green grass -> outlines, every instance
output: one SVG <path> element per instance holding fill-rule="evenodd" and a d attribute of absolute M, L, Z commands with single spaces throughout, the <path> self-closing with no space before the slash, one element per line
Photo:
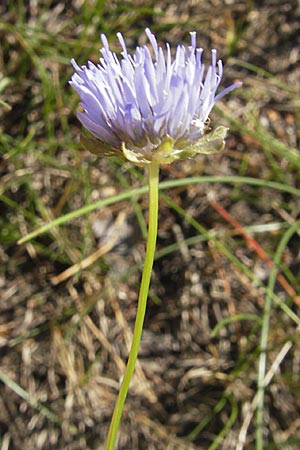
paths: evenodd
<path fill-rule="evenodd" d="M 300 433 L 297 423 L 300 386 L 298 366 L 299 328 L 299 238 L 300 156 L 296 132 L 299 122 L 296 84 L 288 82 L 288 73 L 278 74 L 255 63 L 249 31 L 256 27 L 247 14 L 256 7 L 250 3 L 228 32 L 226 19 L 222 15 L 212 16 L 201 1 L 193 14 L 177 17 L 165 2 L 103 2 L 62 3 L 40 2 L 36 10 L 21 0 L 7 5 L 0 17 L 1 58 L 0 101 L 1 116 L 0 135 L 1 162 L 0 201 L 1 283 L 2 297 L 0 331 L 0 344 L 4 350 L 0 363 L 1 397 L 8 414 L 0 413 L 0 446 L 8 440 L 15 449 L 44 440 L 44 448 L 98 448 L 104 442 L 131 336 L 147 221 L 146 187 L 143 170 L 116 160 L 99 160 L 82 149 L 79 143 L 80 125 L 75 117 L 78 99 L 68 84 L 72 71 L 70 60 L 73 56 L 81 65 L 88 59 L 97 60 L 100 46 L 99 34 L 104 31 L 117 49 L 116 32 L 121 31 L 134 49 L 145 27 L 150 25 L 161 41 L 169 40 L 172 45 L 189 38 L 188 32 L 197 26 L 204 45 L 211 41 L 220 51 L 220 56 L 227 55 L 225 85 L 235 78 L 243 79 L 244 85 L 214 110 L 212 125 L 229 124 L 230 131 L 224 154 L 198 158 L 163 168 L 160 189 L 159 239 L 139 368 L 125 410 L 119 448 L 158 449 L 265 449 L 298 448 Z M 120 212 L 125 214 L 125 222 L 134 227 L 134 237 L 124 250 L 114 249 L 89 266 L 54 286 L 51 280 L 96 252 L 98 244 L 93 229 L 96 220 L 109 217 L 114 224 Z M 256 241 L 273 263 L 269 268 L 238 231 L 209 204 L 212 196 Z M 277 281 L 280 272 L 295 293 L 295 298 Z M 21 425 L 16 433 L 12 427 L 15 420 Z M 244 49 L 249 47 L 249 61 L 245 60 Z M 180 226 L 181 238 L 176 234 L 174 224 Z"/>

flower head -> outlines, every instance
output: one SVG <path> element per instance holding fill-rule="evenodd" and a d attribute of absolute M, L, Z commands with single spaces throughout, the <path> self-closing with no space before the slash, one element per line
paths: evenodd
<path fill-rule="evenodd" d="M 148 164 L 155 160 L 162 163 L 169 163 L 175 160 L 193 156 L 198 153 L 209 153 L 222 149 L 227 130 L 224 126 L 208 133 L 208 117 L 216 101 L 241 84 L 236 82 L 216 95 L 223 73 L 222 61 L 217 61 L 216 50 L 212 50 L 212 62 L 206 71 L 202 59 L 202 49 L 196 47 L 196 32 L 191 32 L 191 44 L 187 49 L 182 45 L 178 45 L 174 59 L 172 60 L 170 46 L 166 43 L 166 52 L 158 46 L 155 36 L 146 28 L 146 33 L 153 50 L 153 59 L 147 46 L 137 47 L 133 55 L 128 54 L 122 34 L 117 34 L 122 50 L 120 59 L 110 49 L 106 36 L 101 34 L 102 44 L 100 63 L 96 65 L 89 61 L 87 66 L 79 67 L 73 59 L 72 64 L 76 72 L 69 81 L 81 98 L 81 110 L 77 115 L 82 124 L 95 138 L 82 136 L 83 145 L 90 151 L 98 155 L 107 156 L 117 155 L 141 165 Z"/>

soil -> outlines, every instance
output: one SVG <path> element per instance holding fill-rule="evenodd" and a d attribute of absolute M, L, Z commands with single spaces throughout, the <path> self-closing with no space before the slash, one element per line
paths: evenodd
<path fill-rule="evenodd" d="M 0 386 L 0 442 L 3 450 L 82 450 L 103 448 L 131 340 L 145 242 L 138 224 L 136 207 L 147 217 L 147 197 L 139 197 L 135 206 L 127 201 L 95 211 L 22 245 L 17 245 L 16 239 L 39 225 L 27 215 L 34 214 L 46 221 L 85 205 L 85 193 L 64 167 L 69 164 L 81 165 L 89 177 L 93 200 L 113 196 L 124 189 L 115 176 L 137 187 L 145 183 L 143 169 L 137 169 L 142 178 L 131 169 L 81 153 L 77 160 L 64 144 L 59 121 L 55 134 L 62 142 L 53 155 L 59 165 L 48 163 L 25 152 L 11 160 L 6 155 L 14 150 L 13 141 L 21 134 L 26 137 L 32 123 L 39 124 L 43 121 L 36 73 L 27 73 L 17 88 L 7 90 L 3 99 L 13 107 L 1 113 L 1 139 L 4 150 L 0 165 L 3 186 L 10 185 L 1 206 L 1 223 L 10 234 L 1 233 L 0 371 L 24 390 L 20 391 L 2 376 Z M 225 209 L 243 228 L 296 221 L 299 210 L 299 198 L 289 193 L 250 184 L 200 183 L 167 190 L 168 197 L 189 216 L 184 216 L 162 196 L 160 202 L 158 257 L 155 263 L 138 367 L 125 407 L 118 443 L 118 450 L 213 449 L 253 449 L 255 444 L 255 402 L 261 322 L 266 293 L 263 287 L 268 281 L 271 266 L 242 233 L 220 213 Z M 265 150 L 269 144 L 299 149 L 299 98 L 300 76 L 299 34 L 300 6 L 297 1 L 188 1 L 184 2 L 162 1 L 154 4 L 155 14 L 146 13 L 137 16 L 136 31 L 149 25 L 174 46 L 187 38 L 188 30 L 195 29 L 203 48 L 216 48 L 226 62 L 224 86 L 239 78 L 244 84 L 239 93 L 229 96 L 212 116 L 212 123 L 228 113 L 234 118 L 224 152 L 162 167 L 161 181 L 195 176 L 240 175 L 300 186 L 299 172 L 286 157 Z M 277 369 L 266 389 L 264 419 L 265 449 L 297 450 L 300 444 L 299 331 L 296 324 L 275 305 L 271 311 L 267 371 L 277 362 Z M 278 279 L 274 293 L 299 316 L 299 235 L 295 234 L 285 249 L 284 261 L 293 278 L 294 299 Z M 3 73 L 10 77 L 18 66 L 19 47 L 15 40 L 16 21 L 9 8 L 1 7 L 2 20 L 14 27 L 9 31 L 0 26 L 0 37 L 12 43 L 0 52 Z M 85 258 L 107 243 L 109 248 L 96 262 L 69 277 L 64 271 L 80 261 L 84 234 L 89 230 Z M 273 255 L 283 232 L 275 227 L 271 232 L 249 232 L 267 255 Z M 254 136 L 237 126 L 238 121 L 246 126 L 250 112 L 273 140 L 264 145 Z M 62 7 L 60 20 L 72 20 L 80 2 L 68 2 Z M 33 138 L 47 147 L 45 127 L 41 125 Z M 68 119 L 75 136 L 80 128 L 70 107 Z M 238 259 L 257 279 L 251 279 L 233 259 Z M 207 234 L 194 228 L 192 218 L 207 229 Z M 25 12 L 29 25 L 34 1 Z M 222 320 L 235 316 L 244 318 L 226 323 Z M 148 4 L 137 0 L 132 4 L 138 8 Z M 176 251 L 162 253 L 176 242 Z M 222 246 L 231 250 L 233 258 L 228 258 Z M 144 42 L 132 32 L 132 41 Z M 22 176 L 32 188 L 25 189 Z M 50 7 L 59 9 L 60 1 Z M 112 241 L 116 229 L 119 237 Z M 211 335 L 219 323 L 219 331 Z"/>

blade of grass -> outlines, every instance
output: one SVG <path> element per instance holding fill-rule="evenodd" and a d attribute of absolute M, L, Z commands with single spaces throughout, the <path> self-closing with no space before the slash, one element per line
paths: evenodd
<path fill-rule="evenodd" d="M 257 179 L 256 178 L 235 176 L 205 176 L 203 177 L 194 177 L 168 181 L 160 183 L 160 190 L 164 190 L 192 184 L 217 183 L 242 184 L 247 184 L 264 187 L 275 189 L 283 192 L 287 192 L 300 197 L 300 190 L 294 187 L 275 182 Z M 132 198 L 139 196 L 147 192 L 147 186 L 128 190 L 117 195 L 86 206 L 71 212 L 52 221 L 23 237 L 18 242 L 18 244 L 22 244 L 50 230 L 54 227 L 61 225 L 76 218 L 87 214 L 97 209 Z"/>
<path fill-rule="evenodd" d="M 223 410 L 226 405 L 228 401 L 228 397 L 222 397 L 214 407 L 212 411 L 204 417 L 196 427 L 187 435 L 186 439 L 190 441 L 194 441 L 201 432 L 209 423 L 214 417 L 214 416 L 218 414 Z"/>
<path fill-rule="evenodd" d="M 60 421 L 57 415 L 55 414 L 37 400 L 19 385 L 14 381 L 6 374 L 0 370 L 0 380 L 20 397 L 33 407 L 35 409 L 39 411 L 46 417 L 50 420 L 55 423 L 60 424 Z"/>
<path fill-rule="evenodd" d="M 266 293 L 268 293 L 276 304 L 289 316 L 292 321 L 300 327 L 300 318 L 271 290 L 270 290 L 268 286 L 266 287 L 260 279 L 256 277 L 254 273 L 233 254 L 232 254 L 230 250 L 211 233 L 197 221 L 186 213 L 184 209 L 183 209 L 178 205 L 171 199 L 161 192 L 161 196 L 168 205 L 172 208 L 179 214 L 184 217 L 187 222 L 192 226 L 201 234 L 207 237 L 207 239 L 211 241 L 219 251 L 225 255 L 235 266 L 248 276 L 248 278 L 252 281 L 258 286 L 262 287 Z M 296 225 L 294 223 L 293 227 Z"/>
<path fill-rule="evenodd" d="M 260 346 L 260 353 L 258 367 L 257 392 L 256 440 L 256 450 L 263 450 L 264 446 L 263 431 L 264 402 L 265 382 L 266 365 L 267 355 L 267 348 L 270 322 L 270 315 L 272 304 L 272 297 L 271 293 L 273 293 L 280 265 L 280 261 L 287 244 L 291 238 L 299 229 L 300 225 L 300 221 L 296 221 L 284 234 L 277 248 L 274 258 L 274 264 L 269 277 L 268 287 L 263 314 L 262 322 Z"/>
<path fill-rule="evenodd" d="M 218 448 L 219 444 L 221 444 L 227 432 L 231 429 L 235 422 L 238 415 L 238 407 L 236 403 L 232 397 L 228 397 L 231 404 L 231 413 L 229 417 L 224 426 L 216 438 L 215 438 L 213 443 L 209 446 L 208 450 L 215 450 Z"/>
<path fill-rule="evenodd" d="M 234 316 L 227 317 L 222 320 L 219 322 L 217 324 L 213 329 L 210 334 L 212 338 L 214 338 L 222 327 L 228 324 L 231 324 L 235 322 L 239 322 L 245 320 L 250 321 L 248 320 L 255 321 L 260 321 L 261 319 L 258 315 L 250 313 L 240 313 L 242 314 L 237 314 Z"/>
<path fill-rule="evenodd" d="M 236 231 L 242 235 L 246 241 L 249 247 L 253 249 L 261 259 L 261 260 L 265 262 L 269 268 L 272 268 L 274 264 L 270 257 L 267 254 L 255 239 L 247 233 L 239 222 L 219 204 L 213 199 L 208 199 L 211 205 L 222 217 L 234 227 Z M 288 295 L 292 297 L 294 302 L 299 305 L 300 301 L 294 289 L 283 276 L 282 274 L 278 273 L 277 278 L 282 287 L 284 288 Z"/>
<path fill-rule="evenodd" d="M 267 150 L 274 154 L 278 155 L 282 158 L 286 159 L 292 164 L 298 168 L 300 165 L 300 155 L 297 149 L 292 148 L 286 144 L 282 141 L 278 140 L 274 135 L 266 130 L 258 121 L 252 114 L 248 113 L 244 120 L 238 120 L 233 117 L 230 113 L 226 111 L 225 107 L 215 107 L 215 111 L 221 116 L 227 119 L 230 124 L 237 130 L 238 130 L 244 134 L 247 135 L 260 142 L 262 148 Z M 252 127 L 248 125 L 244 125 L 244 123 L 251 124 Z"/>

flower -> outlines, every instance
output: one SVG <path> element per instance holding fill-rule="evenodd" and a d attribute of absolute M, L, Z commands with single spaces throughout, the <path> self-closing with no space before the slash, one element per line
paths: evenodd
<path fill-rule="evenodd" d="M 101 34 L 102 44 L 100 63 L 96 65 L 89 61 L 87 66 L 79 67 L 75 60 L 71 61 L 75 71 L 69 82 L 79 95 L 81 100 L 78 118 L 82 124 L 95 138 L 82 135 L 82 143 L 90 152 L 103 156 L 119 156 L 141 165 L 148 164 L 155 160 L 161 163 L 170 163 L 175 160 L 193 156 L 198 153 L 209 153 L 223 149 L 227 128 L 221 126 L 207 135 L 209 115 L 216 101 L 242 83 L 234 83 L 216 95 L 223 73 L 223 65 L 221 60 L 217 61 L 216 50 L 212 50 L 212 62 L 206 72 L 202 59 L 203 49 L 196 47 L 196 32 L 191 32 L 191 45 L 187 49 L 182 45 L 178 45 L 174 59 L 172 60 L 170 46 L 166 43 L 166 53 L 158 46 L 155 36 L 147 28 L 145 31 L 152 47 L 154 58 L 147 46 L 137 47 L 134 55 L 129 55 L 121 32 L 117 34 L 122 50 L 120 58 L 110 50 L 106 36 Z"/>

